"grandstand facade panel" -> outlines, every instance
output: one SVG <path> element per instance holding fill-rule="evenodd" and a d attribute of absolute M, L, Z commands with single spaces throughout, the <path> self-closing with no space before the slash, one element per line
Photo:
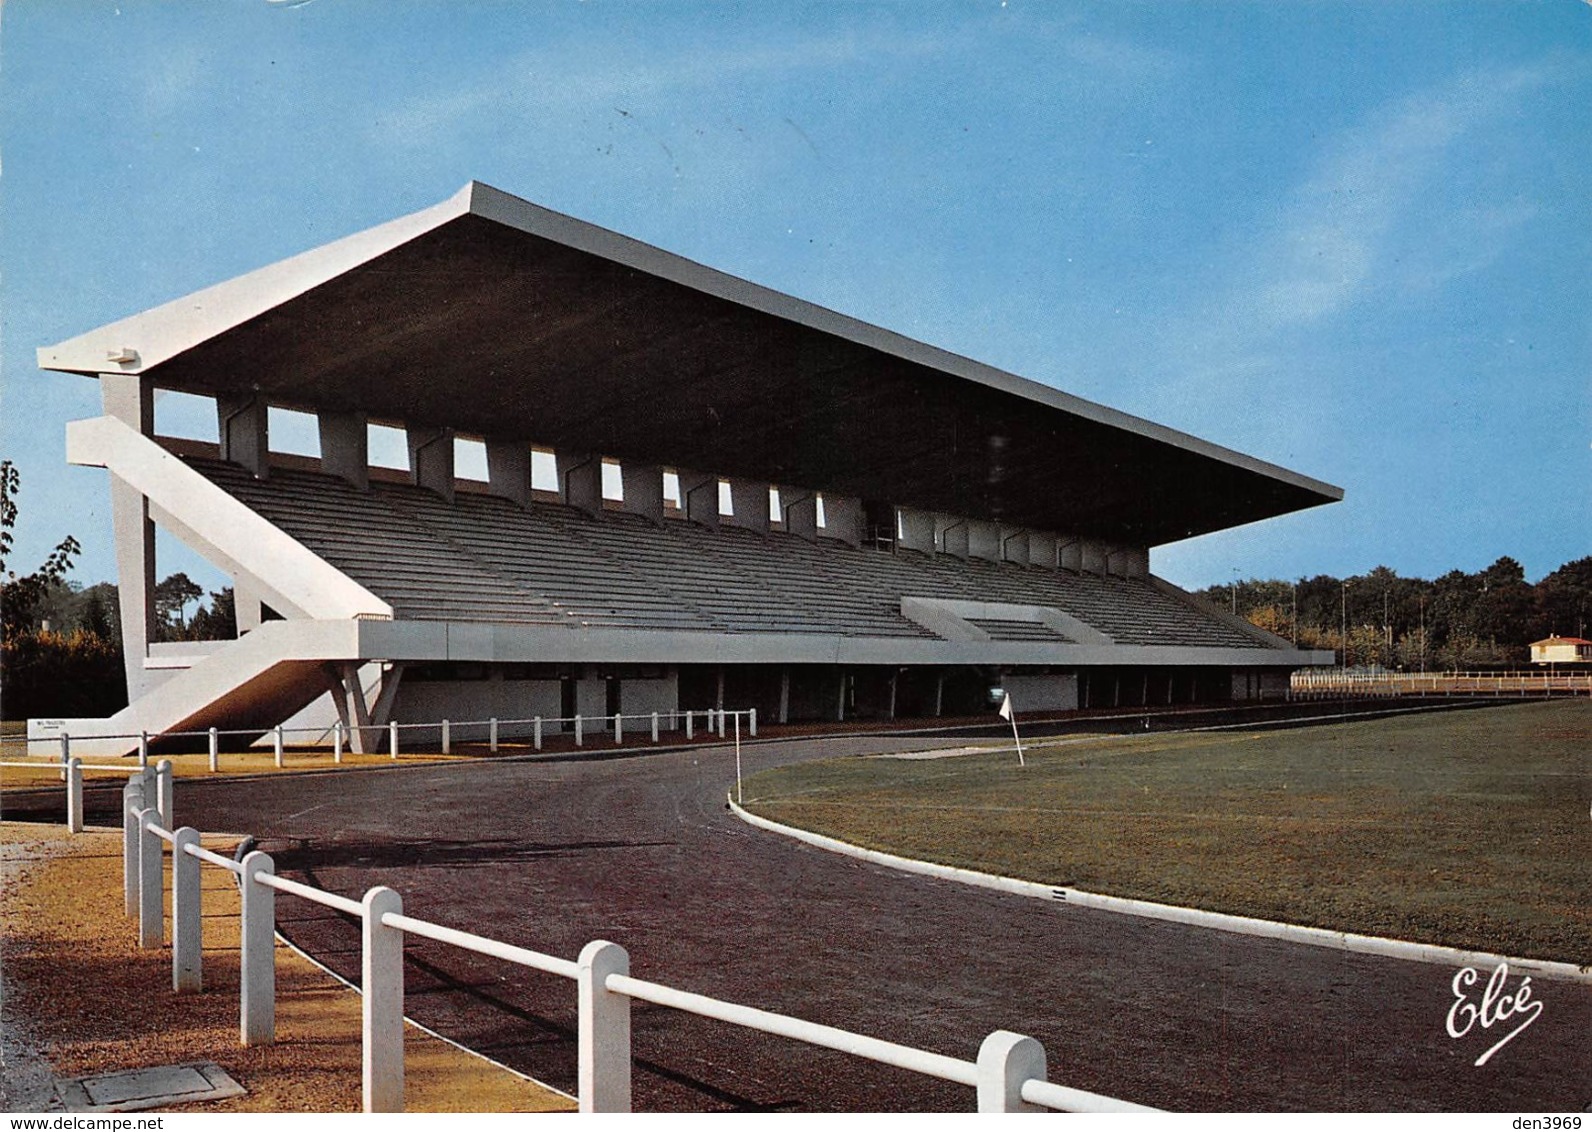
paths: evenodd
<path fill-rule="evenodd" d="M 39 351 L 40 367 L 99 378 L 105 415 L 68 426 L 68 459 L 110 471 L 130 706 L 112 721 L 34 721 L 29 734 L 269 728 L 298 712 L 351 721 L 614 716 L 710 707 L 755 708 L 771 722 L 978 714 L 998 686 L 1029 712 L 1237 699 L 1279 693 L 1293 667 L 1328 662 L 1212 608 L 1149 574 L 1152 546 L 1342 498 L 1338 488 L 932 348 L 473 184 L 442 204 Z M 154 524 L 164 526 L 234 579 L 239 640 L 152 645 Z M 211 443 L 156 435 L 152 399 L 162 388 L 212 398 L 218 423 Z M 319 455 L 284 455 L 271 445 L 271 408 L 314 414 Z M 369 446 L 373 425 L 403 429 L 407 469 L 372 467 Z M 455 461 L 468 444 L 486 456 L 480 478 L 461 479 Z"/>

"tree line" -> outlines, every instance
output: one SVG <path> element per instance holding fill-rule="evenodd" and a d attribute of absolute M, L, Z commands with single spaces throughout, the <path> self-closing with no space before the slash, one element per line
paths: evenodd
<path fill-rule="evenodd" d="M 1554 635 L 1584 638 L 1592 625 L 1592 556 L 1568 562 L 1533 584 L 1527 581 L 1521 564 L 1507 555 L 1475 574 L 1455 569 L 1433 580 L 1400 576 L 1385 565 L 1347 579 L 1324 574 L 1296 580 L 1252 579 L 1197 590 L 1198 595 L 1303 648 L 1334 650 L 1339 664 L 1411 671 L 1469 669 L 1521 665 L 1529 662 L 1529 643 Z"/>
<path fill-rule="evenodd" d="M 23 575 L 10 568 L 20 478 L 13 463 L 0 461 L 0 716 L 8 720 L 55 716 L 104 717 L 128 704 L 117 587 L 105 582 L 86 587 L 67 577 L 82 549 L 75 538 L 67 535 L 38 567 Z M 231 587 L 208 595 L 184 573 L 174 573 L 158 583 L 154 592 L 155 616 L 150 635 L 157 641 L 225 639 L 237 636 Z"/>

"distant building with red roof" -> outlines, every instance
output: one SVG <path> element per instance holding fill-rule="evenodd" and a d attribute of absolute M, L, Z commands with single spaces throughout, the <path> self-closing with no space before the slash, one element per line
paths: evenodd
<path fill-rule="evenodd" d="M 1532 662 L 1536 664 L 1561 663 L 1592 662 L 1592 641 L 1574 637 L 1562 637 L 1553 635 L 1548 638 L 1530 644 Z"/>

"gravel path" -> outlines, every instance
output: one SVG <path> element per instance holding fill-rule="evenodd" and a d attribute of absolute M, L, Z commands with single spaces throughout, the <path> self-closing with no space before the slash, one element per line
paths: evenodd
<path fill-rule="evenodd" d="M 750 829 L 724 810 L 733 756 L 722 748 L 621 758 L 481 763 L 242 782 L 184 782 L 177 799 L 179 822 L 253 831 L 277 854 L 278 870 L 351 895 L 384 883 L 404 894 L 406 912 L 568 957 L 598 936 L 627 946 L 637 976 L 969 1058 L 986 1032 L 1005 1027 L 1036 1036 L 1048 1050 L 1052 1079 L 1137 1102 L 1178 1109 L 1584 1110 L 1592 1099 L 1592 988 L 1561 983 L 1533 984 L 1544 1011 L 1535 1024 L 1480 1069 L 1471 1064 L 1502 1031 L 1453 1040 L 1444 1031 L 1453 969 L 1341 953 L 1042 903 L 880 869 Z M 971 1090 L 639 1004 L 635 1010 L 636 1100 L 639 1109 L 970 1109 Z M 418 1020 L 561 1088 L 574 1087 L 573 985 L 418 940 L 409 950 L 408 1011 Z M 358 933 L 346 919 L 283 900 L 283 930 L 333 967 L 358 979 Z M 746 748 L 747 768 L 865 749 L 922 749 L 922 738 L 786 742 Z"/>

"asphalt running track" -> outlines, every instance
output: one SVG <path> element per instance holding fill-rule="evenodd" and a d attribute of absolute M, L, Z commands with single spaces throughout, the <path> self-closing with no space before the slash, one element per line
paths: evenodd
<path fill-rule="evenodd" d="M 635 976 L 971 1059 L 985 1033 L 1003 1027 L 1036 1036 L 1047 1048 L 1052 1080 L 1162 1108 L 1202 1110 L 1333 1110 L 1584 1111 L 1592 1102 L 1592 986 L 1533 980 L 1542 1015 L 1480 1069 L 1471 1064 L 1512 1025 L 1454 1040 L 1444 1031 L 1455 971 L 1061 906 L 888 871 L 752 829 L 725 811 L 733 755 L 722 747 L 620 757 L 480 763 L 178 784 L 177 821 L 206 829 L 252 832 L 276 855 L 278 871 L 354 897 L 378 883 L 401 891 L 407 913 L 570 958 L 593 937 L 627 947 Z M 970 1110 L 972 1090 L 638 1002 L 633 1008 L 635 1106 L 641 1110 Z M 416 938 L 407 949 L 408 1016 L 562 1089 L 575 1089 L 574 984 Z M 359 979 L 359 933 L 353 921 L 290 898 L 278 899 L 279 925 L 287 936 L 351 980 Z M 787 741 L 746 747 L 747 769 L 864 749 L 922 747 L 921 738 Z M 90 788 L 89 820 L 114 821 L 112 791 Z"/>

